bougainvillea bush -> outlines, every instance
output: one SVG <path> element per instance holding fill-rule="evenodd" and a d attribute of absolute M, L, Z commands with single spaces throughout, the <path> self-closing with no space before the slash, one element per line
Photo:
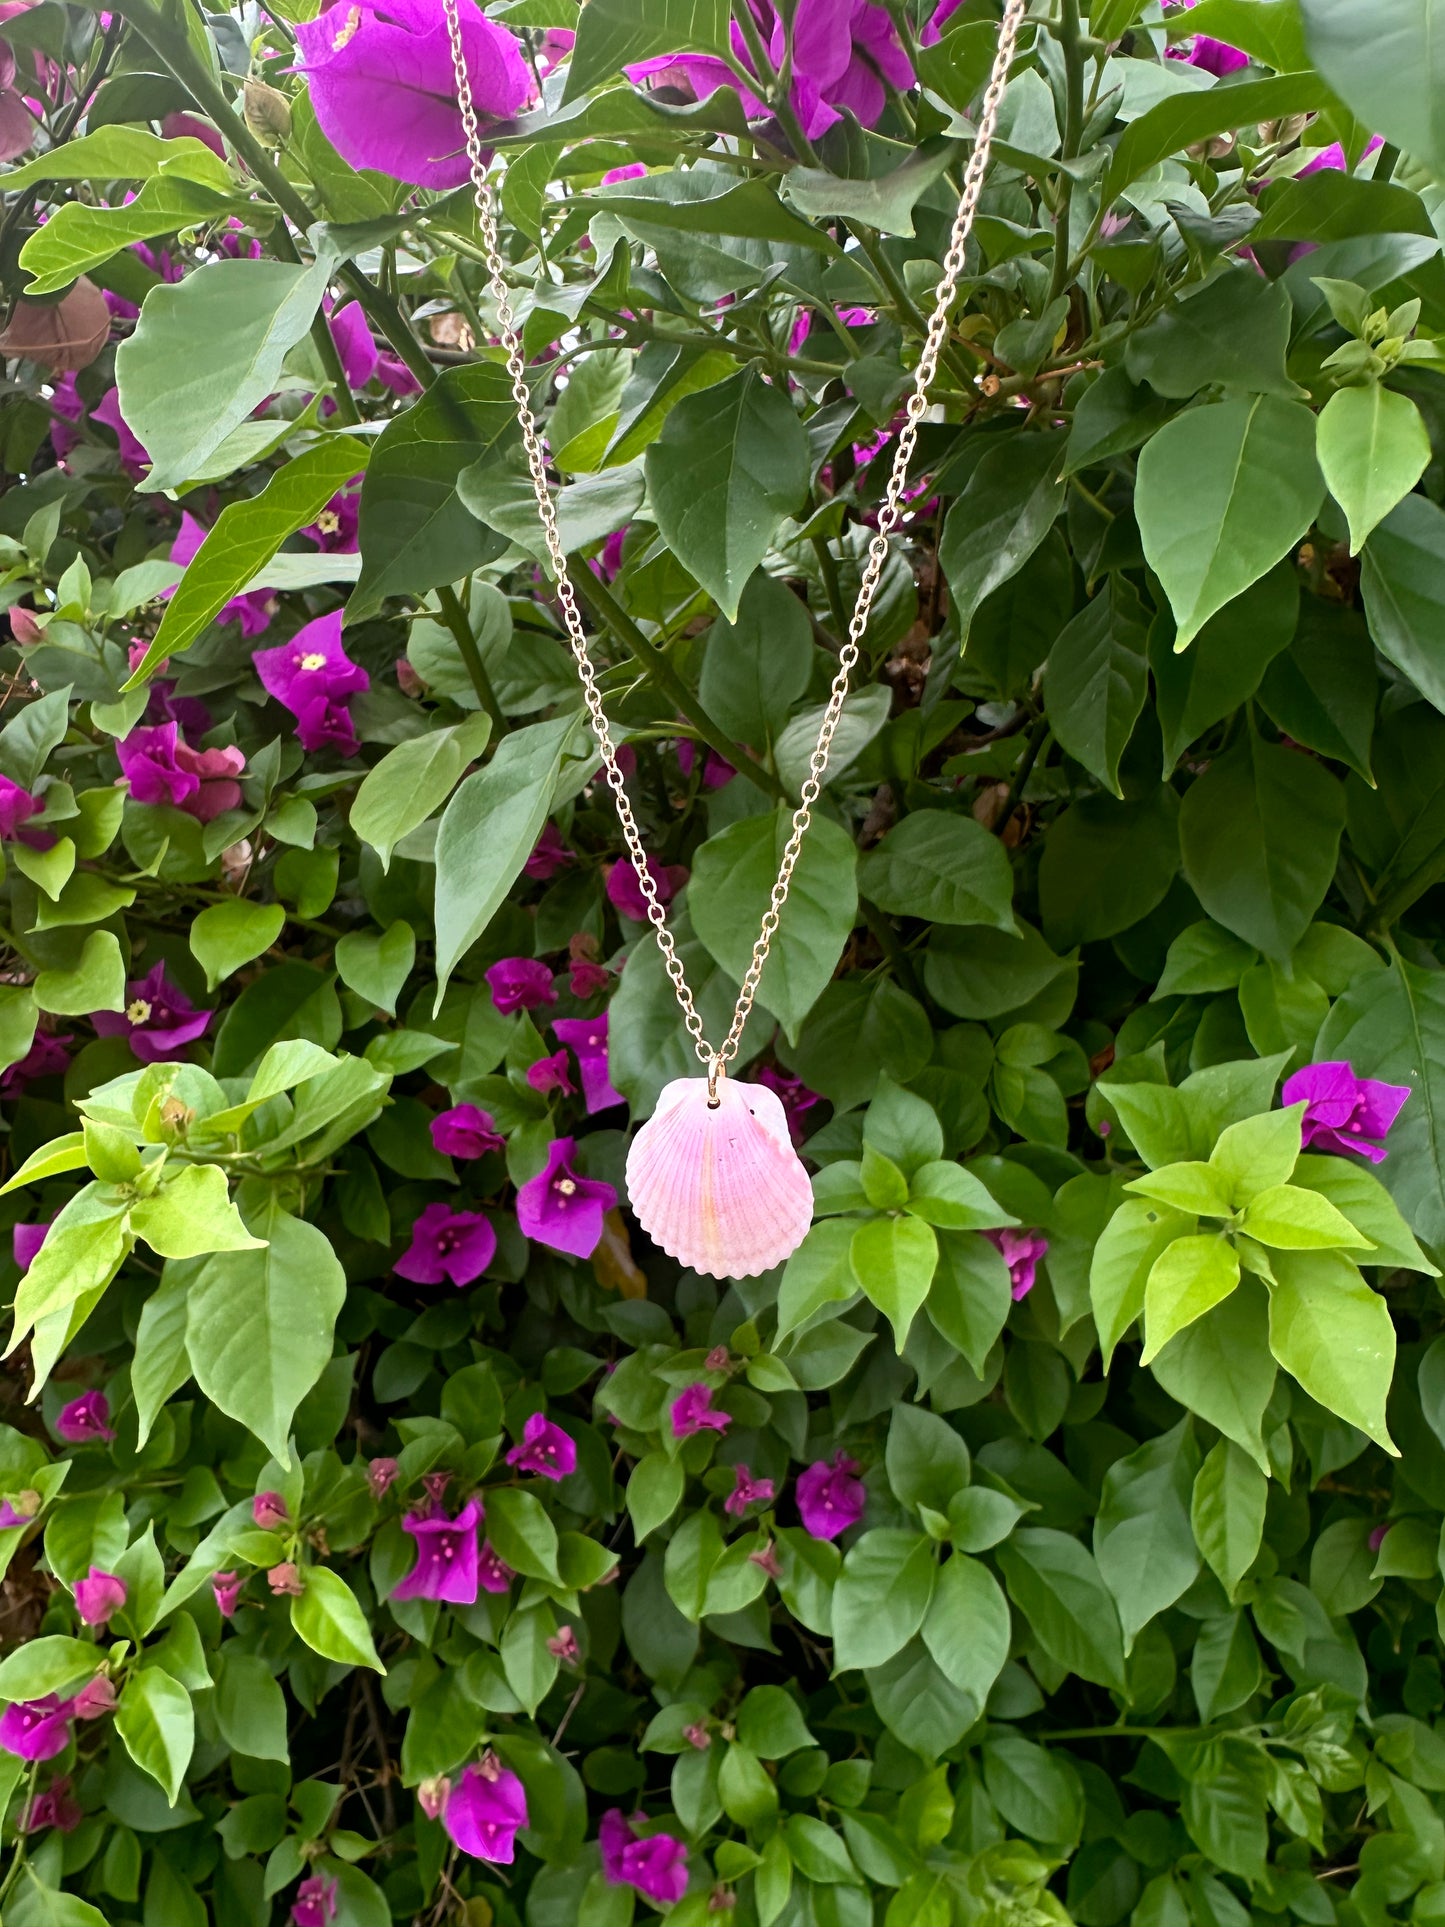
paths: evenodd
<path fill-rule="evenodd" d="M 1445 1689 L 1437 1614 L 1445 1480 L 1445 527 L 1445 4 L 1440 0 L 1031 0 L 948 339 L 850 703 L 736 1069 L 777 1092 L 815 1183 L 816 1223 L 786 1266 L 734 1284 L 679 1271 L 630 1218 L 621 1174 L 630 1131 L 693 1060 L 590 740 L 529 490 L 454 99 L 441 0 L 293 0 L 207 13 L 186 0 L 6 1 L 2 32 L 0 594 L 0 1100 L 8 1344 L 0 1384 L 0 1911 L 7 1927 L 627 1926 L 635 1918 L 759 1927 L 1378 1927 L 1445 1916 Z M 656 880 L 710 1036 L 724 1035 L 853 605 L 995 49 L 995 0 L 585 0 L 460 1 L 463 44 L 496 182 L 507 275 L 575 582 Z"/>

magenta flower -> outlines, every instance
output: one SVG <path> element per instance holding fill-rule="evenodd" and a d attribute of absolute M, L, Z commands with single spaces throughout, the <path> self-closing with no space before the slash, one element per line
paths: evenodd
<path fill-rule="evenodd" d="M 357 0 L 356 4 L 334 6 L 312 21 L 297 24 L 297 40 L 316 118 L 330 143 L 356 169 L 373 169 L 413 185 L 438 189 L 454 188 L 466 181 L 468 165 L 456 84 L 439 0 Z M 482 128 L 515 116 L 533 96 L 534 85 L 517 38 L 469 7 L 461 12 L 463 52 Z"/>
<path fill-rule="evenodd" d="M 90 420 L 110 428 L 117 438 L 121 468 L 131 480 L 137 481 L 143 478 L 151 465 L 148 452 L 126 422 L 121 412 L 119 389 L 113 385 L 89 413 Z"/>
<path fill-rule="evenodd" d="M 986 1230 L 983 1235 L 1001 1252 L 1009 1268 L 1012 1298 L 1017 1301 L 1027 1296 L 1035 1283 L 1037 1264 L 1047 1253 L 1050 1244 L 1040 1231 L 1006 1228 Z"/>
<path fill-rule="evenodd" d="M 163 804 L 179 807 L 195 794 L 199 787 L 199 779 L 194 773 L 180 768 L 176 757 L 178 730 L 174 721 L 158 725 L 137 727 L 116 744 L 116 753 L 133 797 L 142 804 Z"/>
<path fill-rule="evenodd" d="M 321 551 L 328 553 L 355 553 L 359 545 L 359 476 L 334 495 L 312 523 L 299 532 L 314 542 Z"/>
<path fill-rule="evenodd" d="M 292 1927 L 328 1927 L 337 1914 L 338 1882 L 319 1874 L 313 1874 L 302 1880 L 291 1908 Z"/>
<path fill-rule="evenodd" d="M 485 1272 L 496 1251 L 496 1233 L 483 1214 L 467 1211 L 454 1211 L 441 1202 L 428 1205 L 414 1222 L 410 1246 L 393 1267 L 396 1273 L 414 1283 L 435 1286 L 447 1281 L 461 1289 Z"/>
<path fill-rule="evenodd" d="M 751 1504 L 771 1502 L 775 1496 L 774 1482 L 768 1478 L 754 1480 L 746 1463 L 738 1463 L 734 1469 L 734 1488 L 724 1501 L 723 1510 L 731 1516 L 742 1517 Z"/>
<path fill-rule="evenodd" d="M 52 1693 L 34 1701 L 13 1703 L 0 1716 L 0 1748 L 29 1762 L 48 1760 L 64 1751 L 71 1738 L 72 1703 Z"/>
<path fill-rule="evenodd" d="M 395 1600 L 432 1599 L 460 1605 L 475 1604 L 479 1587 L 477 1527 L 482 1517 L 482 1506 L 473 1497 L 453 1519 L 441 1514 L 406 1513 L 402 1521 L 403 1527 L 417 1542 L 417 1564 L 391 1594 Z"/>
<path fill-rule="evenodd" d="M 673 1402 L 670 1409 L 671 1422 L 674 1436 L 681 1439 L 705 1429 L 725 1433 L 732 1421 L 728 1414 L 714 1409 L 712 1389 L 700 1381 L 687 1387 Z"/>
<path fill-rule="evenodd" d="M 565 1049 L 536 1061 L 527 1068 L 526 1081 L 533 1090 L 543 1095 L 556 1091 L 564 1095 L 574 1095 L 577 1089 L 571 1082 L 569 1061 Z"/>
<path fill-rule="evenodd" d="M 265 632 L 278 606 L 274 591 L 265 587 L 235 596 L 225 604 L 214 619 L 218 625 L 238 621 L 242 637 L 248 638 Z M 168 559 L 184 567 L 188 566 L 200 549 L 209 532 L 188 511 L 182 511 L 180 529 L 170 548 Z M 161 592 L 167 600 L 176 592 L 173 586 Z"/>
<path fill-rule="evenodd" d="M 76 1581 L 73 1590 L 77 1611 L 84 1624 L 102 1627 L 125 1605 L 128 1591 L 123 1580 L 91 1564 L 87 1577 Z"/>
<path fill-rule="evenodd" d="M 576 1471 L 577 1448 L 570 1436 L 560 1427 L 539 1413 L 533 1413 L 525 1422 L 522 1441 L 506 1453 L 506 1463 L 522 1471 L 558 1481 Z"/>
<path fill-rule="evenodd" d="M 496 1553 L 489 1542 L 483 1541 L 478 1562 L 478 1580 L 480 1589 L 490 1594 L 499 1595 L 507 1592 L 516 1574 Z"/>
<path fill-rule="evenodd" d="M 23 1057 L 0 1074 L 0 1097 L 11 1098 L 19 1095 L 32 1080 L 63 1074 L 69 1067 L 68 1045 L 75 1040 L 72 1034 L 52 1035 L 38 1031 L 31 1046 Z"/>
<path fill-rule="evenodd" d="M 0 841 L 29 840 L 22 827 L 30 818 L 42 812 L 45 806 L 41 798 L 28 792 L 8 777 L 0 775 Z"/>
<path fill-rule="evenodd" d="M 612 974 L 606 967 L 586 958 L 574 958 L 569 965 L 569 987 L 572 995 L 580 1001 L 585 1001 L 605 990 L 611 982 Z"/>
<path fill-rule="evenodd" d="M 500 960 L 486 971 L 485 977 L 490 989 L 494 1005 L 501 1014 L 508 1015 L 520 1010 L 531 1010 L 557 1002 L 552 972 L 546 964 L 534 959 L 514 957 Z"/>
<path fill-rule="evenodd" d="M 32 1489 L 28 1488 L 0 1500 L 0 1530 L 28 1527 L 40 1512 L 43 1502 L 39 1493 Z"/>
<path fill-rule="evenodd" d="M 630 859 L 623 859 L 611 864 L 606 876 L 606 893 L 617 912 L 635 922 L 646 922 L 648 915 L 647 903 L 635 869 Z M 667 903 L 687 879 L 688 873 L 684 866 L 664 866 L 650 855 L 647 860 L 648 872 L 661 903 Z"/>
<path fill-rule="evenodd" d="M 598 1840 L 604 1877 L 609 1884 L 632 1886 L 659 1905 L 671 1905 L 682 1899 L 687 1887 L 687 1849 L 682 1841 L 664 1832 L 641 1837 L 618 1808 L 606 1812 L 599 1826 Z M 639 1812 L 634 1818 L 645 1823 L 647 1815 Z"/>
<path fill-rule="evenodd" d="M 549 881 L 576 861 L 574 853 L 568 848 L 556 826 L 549 819 L 524 866 L 524 874 L 533 880 Z"/>
<path fill-rule="evenodd" d="M 589 1258 L 601 1240 L 604 1216 L 618 1204 L 615 1187 L 601 1180 L 585 1178 L 575 1171 L 570 1162 L 575 1145 L 574 1139 L 567 1137 L 552 1141 L 543 1170 L 521 1186 L 517 1198 L 518 1225 L 527 1237 L 553 1250 L 579 1258 Z"/>
<path fill-rule="evenodd" d="M 327 296 L 322 304 L 328 317 L 328 326 L 339 355 L 348 386 L 353 389 L 363 389 L 375 374 L 379 357 L 378 346 L 363 312 L 358 304 L 352 300 L 337 310 L 331 297 Z"/>
<path fill-rule="evenodd" d="M 240 1594 L 245 1584 L 245 1577 L 233 1571 L 219 1571 L 211 1576 L 210 1582 L 215 1602 L 222 1618 L 228 1621 L 234 1617 Z"/>
<path fill-rule="evenodd" d="M 114 1712 L 117 1704 L 117 1693 L 113 1681 L 102 1671 L 92 1677 L 71 1702 L 71 1712 L 76 1719 L 89 1721 L 103 1717 Z"/>
<path fill-rule="evenodd" d="M 1367 1539 L 1368 1550 L 1378 1553 L 1392 1527 L 1393 1521 L 1386 1521 L 1372 1528 Z"/>
<path fill-rule="evenodd" d="M 1284 1107 L 1304 1100 L 1302 1135 L 1304 1145 L 1342 1154 L 1358 1154 L 1377 1164 L 1387 1155 L 1383 1144 L 1373 1141 L 1386 1137 L 1411 1093 L 1410 1086 L 1397 1086 L 1355 1075 L 1349 1062 L 1331 1061 L 1305 1067 L 1286 1080 L 1280 1097 Z"/>
<path fill-rule="evenodd" d="M 305 1590 L 299 1568 L 294 1561 L 282 1561 L 267 1570 L 266 1577 L 272 1595 L 278 1597 L 301 1597 Z"/>
<path fill-rule="evenodd" d="M 288 1507 L 283 1495 L 273 1491 L 264 1491 L 254 1496 L 252 1504 L 253 1523 L 261 1530 L 272 1531 L 291 1525 L 291 1521 Z"/>
<path fill-rule="evenodd" d="M 95 1441 L 113 1441 L 117 1434 L 109 1425 L 110 1409 L 108 1400 L 103 1391 L 93 1390 L 64 1405 L 56 1417 L 54 1428 L 59 1437 L 69 1443 L 79 1444 Z"/>
<path fill-rule="evenodd" d="M 562 1663 L 571 1666 L 576 1666 L 580 1659 L 580 1649 L 574 1629 L 569 1625 L 564 1625 L 559 1631 L 545 1642 L 547 1650 Z"/>
<path fill-rule="evenodd" d="M 202 823 L 209 823 L 225 812 L 239 807 L 242 801 L 242 788 L 237 778 L 245 772 L 245 755 L 236 745 L 228 745 L 205 750 L 195 750 L 181 740 L 176 746 L 176 759 L 179 769 L 194 776 L 197 781 L 196 792 L 180 806 Z"/>
<path fill-rule="evenodd" d="M 505 1149 L 505 1138 L 496 1130 L 492 1116 L 473 1104 L 463 1102 L 431 1119 L 430 1130 L 433 1146 L 440 1154 L 466 1160 L 476 1159 L 488 1153 Z"/>
<path fill-rule="evenodd" d="M 24 1813 L 21 1823 L 22 1830 L 29 1833 L 52 1827 L 63 1834 L 73 1832 L 84 1817 L 84 1810 L 72 1796 L 70 1776 L 61 1776 L 56 1779 L 46 1791 L 35 1796 Z"/>
<path fill-rule="evenodd" d="M 342 705 L 347 697 L 368 690 L 371 678 L 346 653 L 341 640 L 342 613 L 338 610 L 304 625 L 288 642 L 276 648 L 253 653 L 253 663 L 264 688 L 296 716 L 298 740 L 307 752 L 333 745 L 344 754 L 353 754 L 358 744 L 349 715 Z"/>
<path fill-rule="evenodd" d="M 796 1144 L 802 1140 L 801 1119 L 822 1100 L 819 1095 L 804 1084 L 801 1078 L 773 1066 L 764 1066 L 757 1072 L 757 1081 L 773 1091 L 781 1101 L 787 1118 L 791 1137 Z"/>
<path fill-rule="evenodd" d="M 706 790 L 716 790 L 726 786 L 737 774 L 736 767 L 714 750 L 709 748 L 703 765 L 702 784 Z M 679 768 L 685 779 L 690 779 L 696 762 L 697 746 L 691 738 L 678 738 L 676 751 Z"/>
<path fill-rule="evenodd" d="M 96 1012 L 91 1020 L 99 1036 L 127 1035 L 133 1054 L 144 1064 L 173 1060 L 183 1047 L 203 1036 L 214 1014 L 208 1010 L 198 1010 L 178 987 L 168 981 L 163 962 L 157 963 L 145 978 L 127 983 L 128 1002 L 124 1012 Z"/>
<path fill-rule="evenodd" d="M 397 1478 L 399 1470 L 398 1460 L 388 1457 L 377 1457 L 368 1462 L 366 1473 L 367 1483 L 374 1500 L 379 1502 Z"/>
<path fill-rule="evenodd" d="M 606 538 L 599 553 L 589 558 L 589 566 L 594 574 L 607 583 L 613 582 L 621 568 L 626 541 L 630 526 L 611 532 Z M 646 172 L 645 168 L 638 168 L 640 173 Z"/>
<path fill-rule="evenodd" d="M 1249 66 L 1249 56 L 1243 50 L 1205 35 L 1196 35 L 1190 41 L 1177 43 L 1166 49 L 1166 58 L 1186 62 L 1220 78 Z M 1191 9 L 1196 0 L 1166 0 L 1166 13 L 1176 5 Z"/>
<path fill-rule="evenodd" d="M 1297 178 L 1302 178 L 1320 171 L 1347 171 L 1347 158 L 1341 143 L 1335 142 L 1325 147 L 1311 160 L 1298 170 Z M 1383 137 L 1377 134 L 1371 137 L 1363 151 L 1362 160 L 1374 153 L 1383 145 Z"/>
<path fill-rule="evenodd" d="M 12 1229 L 12 1245 L 15 1262 L 23 1272 L 28 1270 L 43 1245 L 52 1221 L 40 1223 L 17 1222 Z"/>
<path fill-rule="evenodd" d="M 798 1478 L 796 1488 L 800 1517 L 805 1530 L 815 1539 L 832 1540 L 859 1521 L 866 1506 L 866 1490 L 857 1475 L 861 1468 L 843 1453 L 837 1451 L 831 1461 L 820 1461 L 809 1466 Z"/>
<path fill-rule="evenodd" d="M 605 1011 L 592 1018 L 556 1019 L 552 1026 L 555 1034 L 576 1053 L 585 1106 L 589 1115 L 625 1102 L 623 1096 L 611 1085 L 608 1068 L 608 1017 Z"/>
<path fill-rule="evenodd" d="M 441 1815 L 443 1827 L 458 1848 L 475 1858 L 502 1864 L 513 1863 L 515 1834 L 529 1824 L 528 1804 L 521 1779 L 491 1753 L 478 1765 L 468 1765 L 448 1795 Z"/>

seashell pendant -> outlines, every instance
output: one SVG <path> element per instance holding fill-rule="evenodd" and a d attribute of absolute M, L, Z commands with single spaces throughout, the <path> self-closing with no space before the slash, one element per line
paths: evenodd
<path fill-rule="evenodd" d="M 627 1158 L 626 1181 L 634 1215 L 656 1244 L 690 1269 L 721 1279 L 751 1277 L 775 1267 L 796 1249 L 809 1230 L 814 1205 L 810 1179 L 792 1144 L 785 1111 L 777 1095 L 765 1086 L 719 1077 L 712 1102 L 707 1076 L 674 1080 L 663 1089 L 654 1115 L 636 1134 Z"/>

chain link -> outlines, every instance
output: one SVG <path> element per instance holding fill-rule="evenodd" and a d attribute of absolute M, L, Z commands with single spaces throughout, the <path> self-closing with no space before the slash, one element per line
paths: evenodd
<path fill-rule="evenodd" d="M 890 548 L 889 538 L 901 519 L 908 472 L 942 350 L 987 167 L 1000 106 L 1028 0 L 1006 0 L 997 49 L 928 326 L 877 523 L 869 544 L 852 617 L 770 898 L 724 1041 L 716 1049 L 708 1043 L 670 930 L 619 765 L 561 539 L 541 441 L 526 380 L 526 365 L 500 249 L 494 200 L 462 42 L 458 0 L 443 1 L 482 246 L 543 535 L 588 714 L 650 922 L 696 1053 L 714 1079 L 736 1056 L 790 888 L 792 877 L 826 774 L 831 749 Z"/>

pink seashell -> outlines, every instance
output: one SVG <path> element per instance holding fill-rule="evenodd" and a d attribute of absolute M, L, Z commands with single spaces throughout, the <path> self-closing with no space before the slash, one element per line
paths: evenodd
<path fill-rule="evenodd" d="M 719 1278 L 745 1278 L 765 1272 L 786 1259 L 802 1241 L 811 1225 L 813 1202 L 810 1179 L 791 1142 L 786 1113 L 776 1094 L 762 1085 L 719 1079 L 717 1107 L 709 1107 L 706 1077 L 676 1079 L 664 1088 L 654 1115 L 636 1134 L 627 1159 L 626 1176 L 631 1205 L 640 1224 L 664 1251 L 696 1271 Z"/>

